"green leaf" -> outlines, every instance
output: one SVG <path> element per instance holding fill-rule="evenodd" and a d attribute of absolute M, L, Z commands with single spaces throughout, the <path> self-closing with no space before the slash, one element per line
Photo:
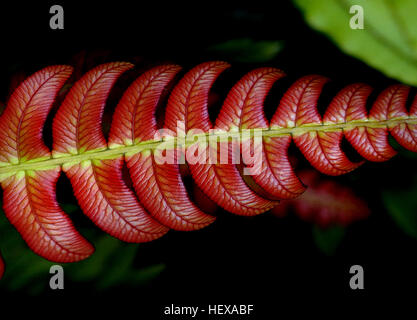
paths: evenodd
<path fill-rule="evenodd" d="M 221 56 L 221 58 L 233 61 L 247 63 L 259 63 L 272 60 L 283 48 L 283 42 L 274 40 L 272 41 L 255 41 L 249 38 L 239 38 L 220 43 L 213 46 L 208 49 L 211 52 Z"/>
<path fill-rule="evenodd" d="M 343 238 L 345 233 L 345 228 L 337 226 L 331 227 L 324 229 L 317 226 L 313 226 L 313 236 L 316 246 L 325 254 L 329 256 L 333 255 Z"/>
<path fill-rule="evenodd" d="M 76 263 L 60 264 L 64 267 L 65 278 L 74 283 L 89 283 L 99 289 L 108 289 L 118 285 L 139 286 L 157 277 L 165 267 L 162 263 L 140 269 L 136 269 L 133 262 L 139 248 L 138 244 L 128 244 L 106 234 L 86 231 L 82 234 L 88 234 L 95 245 L 96 249 L 95 253 L 87 259 Z M 56 263 L 48 261 L 37 255 L 30 250 L 14 227 L 8 222 L 0 207 L 0 243 L 2 247 L 2 254 L 7 264 L 6 272 L 0 284 L 0 288 L 6 288 L 11 291 L 22 291 L 31 295 L 35 295 L 49 289 L 50 267 Z M 76 206 L 69 205 L 65 208 L 69 211 L 76 210 Z"/>
<path fill-rule="evenodd" d="M 63 210 L 64 211 L 69 214 L 76 212 L 80 209 L 79 208 L 77 205 L 70 203 L 63 203 L 65 204 L 60 204 L 60 206 Z"/>
<path fill-rule="evenodd" d="M 157 264 L 147 267 L 143 268 L 139 270 L 131 271 L 129 276 L 127 278 L 128 282 L 127 283 L 132 286 L 141 285 L 145 284 L 159 276 L 160 273 L 164 270 L 165 270 L 166 266 L 165 264 Z"/>
<path fill-rule="evenodd" d="M 9 277 L 8 288 L 12 291 L 18 290 L 28 285 L 35 280 L 39 280 L 37 283 L 41 284 L 45 289 L 49 282 L 49 271 L 51 266 L 55 264 L 49 261 L 42 259 L 38 259 L 34 258 L 30 259 L 30 263 L 25 264 L 26 269 L 22 266 L 15 271 L 13 277 Z"/>
<path fill-rule="evenodd" d="M 120 249 L 122 242 L 119 240 L 108 235 L 103 235 L 95 240 L 95 247 L 96 249 L 93 255 L 87 259 L 73 264 L 67 264 L 65 268 L 66 273 L 72 281 L 79 282 L 92 281 L 100 278 L 105 271 L 108 263 L 110 263 L 112 254 Z"/>
<path fill-rule="evenodd" d="M 118 250 L 113 253 L 111 259 L 107 262 L 105 270 L 96 285 L 99 290 L 106 289 L 113 287 L 117 285 L 123 284 L 125 277 L 129 272 L 132 267 L 135 256 L 138 248 L 138 244 L 123 244 Z"/>
<path fill-rule="evenodd" d="M 417 184 L 415 184 L 413 188 L 406 190 L 387 191 L 383 192 L 383 201 L 388 212 L 400 228 L 408 235 L 417 239 L 417 196 L 416 198 L 417 190 Z"/>
<path fill-rule="evenodd" d="M 293 0 L 303 13 L 306 20 L 312 27 L 322 32 L 332 39 L 344 52 L 359 59 L 382 72 L 388 76 L 412 85 L 417 85 L 417 0 L 390 0 L 380 1 L 358 0 Z M 359 5 L 363 7 L 364 29 L 351 29 L 350 20 L 355 14 L 349 12 L 352 5 Z"/>

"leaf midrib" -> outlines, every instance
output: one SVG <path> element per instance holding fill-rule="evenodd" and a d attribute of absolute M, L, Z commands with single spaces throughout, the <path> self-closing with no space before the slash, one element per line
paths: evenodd
<path fill-rule="evenodd" d="M 126 153 L 135 154 L 147 150 L 153 150 L 169 139 L 161 140 L 149 140 L 140 142 L 134 145 L 124 146 L 119 146 L 105 149 L 88 151 L 78 155 L 68 154 L 66 157 L 61 155 L 57 158 L 52 158 L 48 159 L 42 158 L 34 159 L 16 164 L 7 164 L 0 167 L 0 181 L 6 177 L 14 174 L 20 171 L 31 170 L 44 170 L 59 165 L 63 165 L 69 163 L 80 163 L 85 160 L 104 159 L 116 158 Z M 417 125 L 417 117 L 413 117 L 394 119 L 379 121 L 355 121 L 333 124 L 312 124 L 289 128 L 279 127 L 274 127 L 266 129 L 261 129 L 263 137 L 278 137 L 288 135 L 297 136 L 306 133 L 311 132 L 347 130 L 351 130 L 358 127 L 381 128 L 393 127 L 402 124 Z M 169 141 L 174 141 L 173 145 L 181 146 L 185 140 L 185 147 L 197 143 L 202 137 L 210 135 L 208 132 L 203 134 L 198 134 L 190 135 L 185 138 L 172 137 Z M 243 131 L 247 132 L 252 130 L 239 130 L 241 131 L 219 132 L 212 133 L 213 137 L 223 138 L 232 137 L 239 137 Z"/>

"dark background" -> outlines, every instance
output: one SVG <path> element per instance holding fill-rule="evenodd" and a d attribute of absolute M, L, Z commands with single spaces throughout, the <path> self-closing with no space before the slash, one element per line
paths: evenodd
<path fill-rule="evenodd" d="M 347 177 L 336 178 L 351 186 L 367 201 L 372 211 L 370 218 L 348 227 L 346 237 L 334 256 L 328 257 L 319 251 L 312 240 L 310 223 L 302 222 L 294 216 L 280 219 L 268 213 L 251 219 L 220 212 L 217 222 L 203 230 L 191 233 L 171 232 L 161 239 L 142 246 L 137 266 L 166 262 L 167 269 L 152 283 L 136 289 L 122 287 L 102 293 L 81 284 L 66 282 L 66 289 L 61 292 L 47 292 L 41 298 L 28 297 L 21 293 L 0 292 L 13 300 L 41 301 L 56 305 L 72 303 L 79 308 L 85 304 L 93 311 L 133 312 L 136 319 L 146 312 L 151 315 L 146 319 L 158 319 L 165 305 L 176 304 L 190 305 L 225 304 L 255 304 L 256 319 L 277 318 L 283 311 L 321 313 L 336 305 L 345 310 L 366 304 L 381 297 L 397 296 L 413 290 L 417 284 L 415 254 L 415 240 L 405 235 L 388 215 L 381 203 L 380 191 L 387 187 L 398 188 L 406 186 L 410 171 L 415 172 L 412 160 L 399 156 L 386 163 L 378 164 L 368 163 Z M 0 100 L 6 100 L 10 79 L 18 70 L 29 74 L 49 64 L 68 64 L 75 55 L 83 50 L 90 52 L 106 52 L 105 61 L 125 60 L 138 62 L 138 69 L 164 62 L 178 63 L 188 70 L 200 62 L 223 58 L 206 50 L 212 45 L 231 39 L 246 37 L 258 40 L 283 40 L 284 48 L 275 59 L 266 63 L 232 63 L 232 70 L 226 74 L 217 89 L 222 99 L 237 79 L 253 68 L 267 65 L 283 69 L 289 76 L 274 89 L 273 97 L 266 102 L 267 114 L 271 115 L 276 107 L 283 90 L 298 77 L 313 73 L 325 75 L 333 80 L 325 89 L 321 102 L 325 107 L 334 94 L 346 84 L 359 81 L 368 83 L 379 91 L 386 86 L 395 82 L 361 62 L 345 55 L 325 37 L 309 28 L 296 8 L 289 2 L 279 1 L 279 6 L 261 4 L 250 6 L 196 2 L 192 5 L 167 4 L 156 2 L 150 5 L 117 1 L 108 3 L 94 2 L 76 4 L 68 2 L 0 5 Z M 355 264 L 363 265 L 365 272 L 365 290 L 355 292 L 349 288 L 349 267 Z M 65 30 L 49 30 L 49 7 L 53 4 L 62 4 L 65 11 Z M 63 190 L 68 182 L 63 177 L 60 181 Z M 89 224 L 80 218 L 79 224 Z"/>

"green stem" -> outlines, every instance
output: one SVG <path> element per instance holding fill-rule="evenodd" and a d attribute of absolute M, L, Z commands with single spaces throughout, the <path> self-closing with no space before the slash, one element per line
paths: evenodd
<path fill-rule="evenodd" d="M 116 158 L 126 153 L 133 154 L 141 152 L 145 150 L 155 150 L 163 141 L 148 140 L 129 146 L 121 146 L 114 148 L 109 148 L 102 150 L 94 150 L 75 155 L 70 154 L 57 158 L 43 159 L 34 159 L 16 164 L 5 165 L 0 168 L 0 179 L 14 174 L 20 171 L 33 170 L 40 170 L 50 168 L 59 165 L 63 165 L 69 163 L 80 163 L 86 160 L 95 160 Z M 350 130 L 357 127 L 380 128 L 394 127 L 401 124 L 417 125 L 417 117 L 408 117 L 410 118 L 393 119 L 381 121 L 353 121 L 344 123 L 332 124 L 322 124 L 306 125 L 289 128 L 275 127 L 268 129 L 262 129 L 262 137 L 278 137 L 288 135 L 297 136 L 309 132 L 327 132 L 343 130 Z M 242 131 L 234 132 L 218 132 L 211 135 L 214 138 L 239 137 Z M 187 136 L 187 144 L 195 143 L 193 139 L 207 137 L 208 133 Z M 173 141 L 179 145 L 182 143 L 174 136 Z"/>

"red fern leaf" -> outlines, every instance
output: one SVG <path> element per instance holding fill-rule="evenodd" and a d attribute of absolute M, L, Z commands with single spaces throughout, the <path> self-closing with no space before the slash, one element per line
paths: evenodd
<path fill-rule="evenodd" d="M 376 100 L 370 111 L 369 116 L 369 121 L 383 121 L 391 119 L 403 119 L 407 117 L 407 112 L 405 106 L 409 92 L 409 87 L 402 85 L 393 85 L 383 91 Z M 371 144 L 378 146 L 377 152 L 381 161 L 388 160 L 397 153 L 389 144 L 388 139 L 388 130 L 385 128 L 378 128 L 372 130 L 378 130 L 380 138 Z M 398 139 L 400 143 L 404 145 L 403 139 Z M 392 134 L 395 128 L 389 128 Z"/>
<path fill-rule="evenodd" d="M 272 122 L 284 127 L 291 127 L 308 126 L 313 125 L 318 126 L 322 126 L 322 121 L 317 109 L 316 105 L 323 86 L 329 80 L 320 76 L 307 76 L 297 81 L 285 94 L 276 113 L 273 118 Z M 343 131 L 340 129 L 336 131 L 310 131 L 306 133 L 301 133 L 293 136 L 295 142 L 297 146 L 311 164 L 318 170 L 329 175 L 338 175 L 346 173 L 356 168 L 360 164 L 355 164 L 350 161 L 340 148 L 341 141 L 343 137 Z"/>
<path fill-rule="evenodd" d="M 33 251 L 50 260 L 64 262 L 78 261 L 87 257 L 93 252 L 93 248 L 75 229 L 69 219 L 59 207 L 55 198 L 55 185 L 60 172 L 60 167 L 56 165 L 42 170 L 22 170 L 13 175 L 2 179 L 1 183 L 4 190 L 4 210 L 8 219 L 16 228 Z M 70 75 L 72 68 L 65 66 L 55 66 L 46 68 L 36 73 L 21 84 L 14 92 L 0 121 L 0 159 L 9 165 L 29 162 L 31 160 L 50 159 L 50 152 L 42 141 L 42 127 L 58 91 Z"/>
<path fill-rule="evenodd" d="M 231 90 L 227 98 L 216 122 L 216 127 L 226 131 L 231 131 L 236 128 L 240 131 L 243 129 L 268 129 L 269 125 L 263 110 L 263 105 L 265 98 L 275 81 L 284 76 L 284 73 L 280 70 L 272 68 L 261 68 L 252 71 L 243 77 Z M 283 173 L 288 173 L 292 172 L 286 153 L 290 139 L 262 137 L 262 141 L 261 150 L 254 150 L 254 153 L 259 153 L 263 161 L 260 161 L 262 166 L 258 173 L 252 175 L 255 182 L 271 196 L 281 199 L 285 199 L 298 196 L 304 189 L 297 179 L 293 174 L 287 179 L 282 179 Z M 242 151 L 245 143 L 248 144 L 247 151 L 250 147 L 250 140 L 249 142 L 242 142 Z M 254 165 L 248 165 L 248 167 L 254 167 Z"/>
<path fill-rule="evenodd" d="M 417 152 L 417 98 L 408 113 L 405 106 L 410 89 L 401 85 L 389 87 L 378 96 L 368 115 L 365 104 L 372 89 L 364 84 L 354 84 L 340 91 L 331 102 L 322 119 L 317 109 L 317 101 L 327 79 L 315 75 L 302 78 L 289 88 L 282 99 L 269 125 L 263 112 L 264 100 L 272 86 L 284 74 L 279 69 L 261 68 L 246 74 L 229 92 L 214 127 L 210 121 L 207 106 L 209 90 L 217 78 L 229 65 L 223 62 L 206 62 L 189 71 L 174 88 L 169 98 L 165 119 L 165 132 L 158 131 L 155 116 L 155 110 L 163 90 L 181 69 L 174 65 L 156 67 L 140 76 L 126 91 L 116 109 L 107 144 L 101 129 L 103 111 L 108 94 L 118 77 L 133 65 L 119 62 L 99 66 L 77 81 L 68 93 L 53 122 L 53 156 L 42 141 L 42 128 L 55 96 L 72 71 L 70 67 L 60 66 L 46 68 L 24 81 L 14 92 L 0 121 L 0 179 L 4 192 L 4 209 L 8 218 L 35 252 L 51 260 L 65 262 L 81 260 L 92 253 L 93 247 L 78 234 L 65 214 L 59 207 L 55 198 L 55 185 L 62 167 L 69 178 L 81 208 L 100 228 L 124 241 L 136 242 L 149 241 L 163 235 L 171 228 L 178 230 L 195 230 L 210 224 L 215 218 L 203 212 L 190 200 L 180 174 L 178 162 L 185 157 L 196 185 L 216 204 L 231 212 L 242 215 L 255 215 L 270 209 L 281 199 L 296 198 L 305 188 L 295 174 L 288 159 L 288 148 L 292 140 L 311 164 L 320 171 L 334 176 L 351 171 L 361 164 L 351 162 L 340 148 L 344 136 L 364 158 L 373 161 L 385 161 L 396 153 L 388 143 L 389 133 L 406 148 Z M 261 143 L 253 146 L 253 152 L 260 155 L 260 171 L 254 173 L 251 181 L 243 176 L 254 164 L 244 162 L 245 168 L 239 162 L 251 145 L 242 135 L 248 130 L 252 133 L 261 132 Z M 125 160 L 139 201 L 123 180 L 122 172 Z M 227 163 L 222 163 L 218 155 L 225 151 Z M 172 163 L 161 163 L 171 156 Z M 238 141 L 229 141 L 229 137 L 239 137 Z M 216 138 L 214 146 L 207 138 Z M 218 162 L 211 162 L 213 153 Z M 237 145 L 239 154 L 232 153 Z"/>
<path fill-rule="evenodd" d="M 347 139 L 358 152 L 360 154 L 367 160 L 380 162 L 388 160 L 396 154 L 396 153 L 388 143 L 388 130 L 385 128 L 374 128 L 363 126 L 358 126 L 350 130 L 346 128 L 345 135 Z M 350 121 L 360 121 L 364 122 L 375 119 L 375 117 L 381 116 L 381 104 L 389 104 L 391 99 L 387 95 L 391 95 L 388 91 L 384 91 L 378 97 L 370 112 L 370 116 L 368 119 L 366 108 L 366 98 L 364 98 L 362 103 L 354 104 L 348 104 L 346 113 L 350 115 Z"/>
<path fill-rule="evenodd" d="M 401 123 L 394 126 L 390 127 L 390 132 L 395 139 L 405 148 L 417 153 L 417 125 L 415 124 Z M 417 117 L 417 96 L 413 102 L 410 111 L 410 117 Z M 408 117 L 407 113 L 404 106 L 398 115 L 398 119 L 407 119 Z M 401 103 L 403 106 L 405 104 Z"/>
<path fill-rule="evenodd" d="M 53 128 L 53 153 L 54 157 L 64 156 L 70 154 L 80 154 L 88 151 L 106 149 L 107 143 L 102 132 L 100 124 L 106 100 L 112 86 L 119 76 L 127 70 L 134 66 L 129 63 L 118 62 L 101 65 L 91 70 L 75 83 L 65 98 L 54 119 Z"/>
<path fill-rule="evenodd" d="M 302 219 L 316 224 L 323 228 L 335 225 L 346 226 L 355 221 L 363 219 L 369 216 L 370 210 L 366 203 L 360 198 L 349 188 L 329 179 L 320 178 L 319 174 L 312 170 L 304 170 L 299 173 L 300 178 L 309 187 L 299 198 L 284 201 L 278 206 L 272 209 L 273 213 L 280 217 L 284 216 L 291 207 L 298 216 Z"/>
<path fill-rule="evenodd" d="M 98 226 L 110 234 L 124 241 L 135 242 L 149 241 L 159 237 L 169 230 L 152 219 L 139 204 L 134 195 L 125 184 L 122 177 L 123 156 L 114 159 L 102 160 L 85 160 L 77 164 L 68 163 L 62 167 L 72 183 L 75 195 L 84 213 Z M 107 149 L 107 144 L 101 130 L 101 120 L 106 98 L 112 86 L 120 74 L 133 66 L 127 63 L 109 63 L 98 67 L 90 71 L 75 84 L 66 97 L 53 122 L 54 147 L 53 154 L 57 157 L 73 154 L 85 154 L 91 151 Z"/>
<path fill-rule="evenodd" d="M 141 202 L 156 219 L 165 225 L 176 230 L 192 230 L 201 228 L 213 222 L 215 218 L 202 212 L 190 201 L 180 175 L 178 164 L 159 164 L 153 153 L 148 150 L 140 153 L 125 156 L 136 192 Z M 164 88 L 181 68 L 169 65 L 155 68 L 147 72 L 137 79 L 126 92 L 116 110 L 113 126 L 114 130 L 110 134 L 110 143 L 131 144 L 154 139 L 161 139 L 156 125 L 155 110 L 161 93 Z M 172 150 L 175 154 L 176 149 Z"/>
<path fill-rule="evenodd" d="M 214 201 L 227 210 L 234 213 L 244 215 L 252 215 L 261 213 L 268 210 L 276 203 L 262 198 L 252 191 L 245 183 L 235 165 L 230 163 L 230 159 L 228 159 L 228 164 L 210 164 L 210 154 L 212 151 L 208 145 L 204 150 L 199 150 L 198 158 L 193 165 L 189 162 L 190 171 L 198 186 Z M 184 123 L 186 132 L 198 129 L 202 130 L 206 132 L 212 128 L 208 115 L 207 106 L 208 91 L 219 74 L 229 66 L 226 62 L 209 62 L 200 65 L 189 71 L 174 89 L 168 102 L 167 111 L 166 126 L 173 131 L 179 121 Z M 242 107 L 245 97 L 241 96 L 237 98 L 237 106 Z M 220 114 L 227 114 L 228 105 L 224 105 Z M 248 88 L 242 88 L 246 96 Z M 230 100 L 234 98 L 232 93 L 228 99 Z M 190 153 L 194 153 L 194 149 L 191 146 Z M 226 149 L 231 146 L 227 142 Z M 226 152 L 230 156 L 232 152 Z M 216 127 L 216 129 L 221 129 L 221 127 Z"/>

